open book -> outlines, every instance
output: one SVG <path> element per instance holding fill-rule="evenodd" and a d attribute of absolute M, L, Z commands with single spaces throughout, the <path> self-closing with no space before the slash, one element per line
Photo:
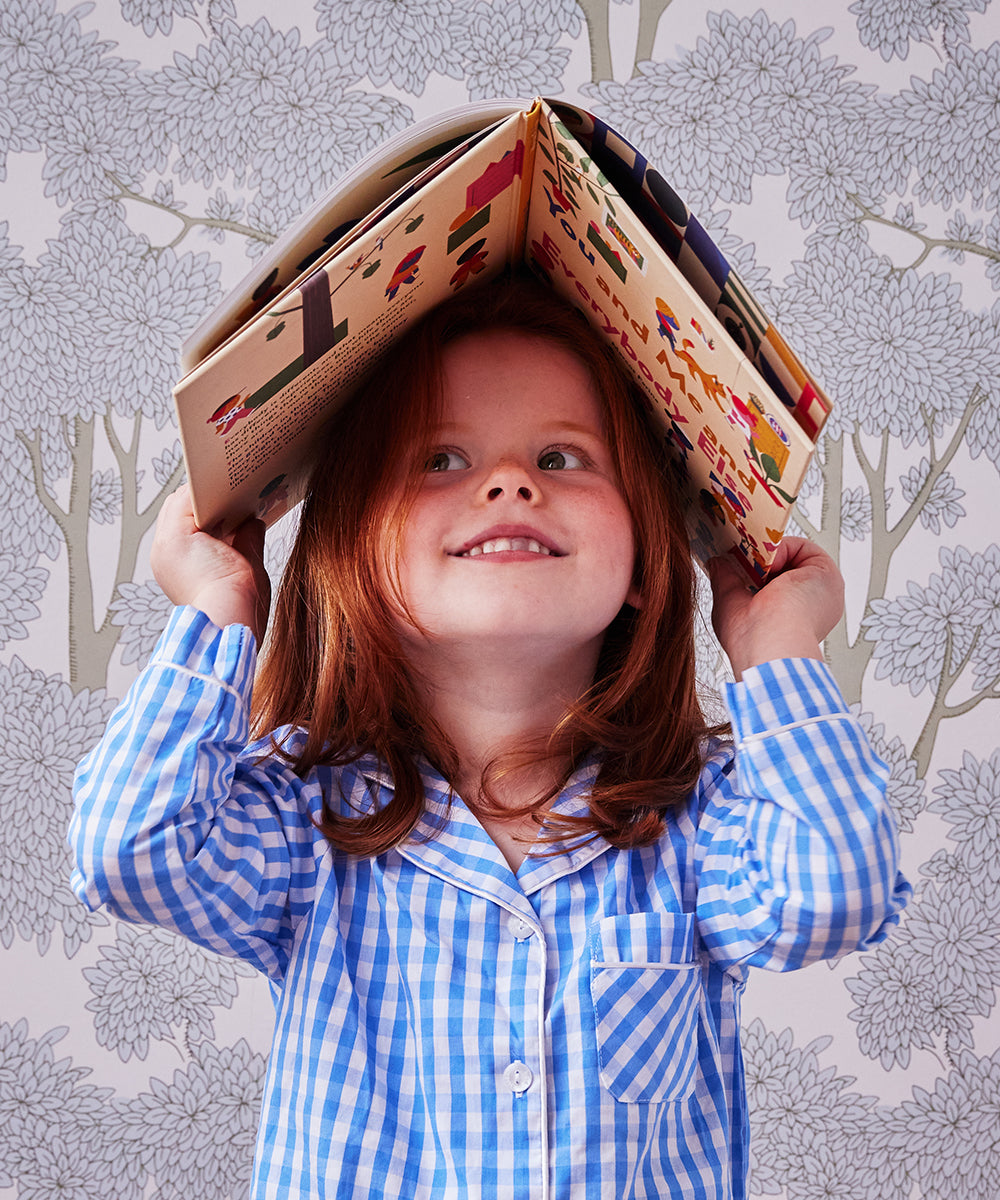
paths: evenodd
<path fill-rule="evenodd" d="M 248 279 L 196 330 L 183 349 L 186 373 L 174 390 L 196 517 L 202 528 L 229 529 L 254 512 L 269 523 L 300 499 L 318 429 L 406 327 L 452 293 L 486 283 L 511 263 L 523 262 L 584 314 L 616 350 L 639 384 L 671 447 L 677 484 L 684 490 L 692 545 L 700 559 L 731 553 L 756 583 L 763 581 L 829 409 L 829 402 L 763 313 L 702 227 L 658 172 L 624 139 L 592 114 L 558 101 L 468 106 L 402 133 L 366 159 L 273 246 Z"/>

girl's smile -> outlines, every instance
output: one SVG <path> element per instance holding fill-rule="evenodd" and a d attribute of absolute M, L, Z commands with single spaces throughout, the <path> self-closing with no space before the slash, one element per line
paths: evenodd
<path fill-rule="evenodd" d="M 558 651 L 585 650 L 584 658 L 592 664 L 604 633 L 626 600 L 636 601 L 632 584 L 634 557 L 632 521 L 619 488 L 605 432 L 602 406 L 586 366 L 567 350 L 519 331 L 494 330 L 465 336 L 445 350 L 441 423 L 426 461 L 426 474 L 403 530 L 398 569 L 401 594 L 420 629 L 437 646 L 475 645 L 481 654 L 489 644 Z M 412 648 L 412 627 L 403 629 Z"/>
<path fill-rule="evenodd" d="M 454 553 L 459 557 L 474 557 L 523 554 L 560 557 L 563 553 L 545 538 L 543 534 L 529 527 L 523 526 L 496 526 L 487 530 Z M 508 558 L 503 561 L 512 561 Z"/>

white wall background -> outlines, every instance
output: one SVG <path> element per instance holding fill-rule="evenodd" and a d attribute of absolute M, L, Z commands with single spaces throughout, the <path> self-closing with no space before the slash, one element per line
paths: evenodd
<path fill-rule="evenodd" d="M 1000 969 L 1000 542 L 996 529 L 1000 431 L 1000 12 L 989 0 L 833 0 L 822 5 L 760 0 L 511 0 L 97 0 L 2 0 L 0 21 L 0 476 L 6 501 L 0 549 L 0 1198 L 215 1200 L 244 1194 L 271 1009 L 262 982 L 167 935 L 86 915 L 68 891 L 65 840 L 71 770 L 152 645 L 165 612 L 146 567 L 147 529 L 181 470 L 168 399 L 181 338 L 269 240 L 359 154 L 405 123 L 473 97 L 542 93 L 582 100 L 640 144 L 691 203 L 839 403 L 801 507 L 801 525 L 838 557 L 849 580 L 848 619 L 827 646 L 835 669 L 893 767 L 893 792 L 917 897 L 897 934 L 875 953 L 778 979 L 757 974 L 747 1000 L 745 1047 L 755 1127 L 755 1192 L 795 1200 L 996 1200 L 1000 1195 L 1000 1058 L 996 998 Z"/>

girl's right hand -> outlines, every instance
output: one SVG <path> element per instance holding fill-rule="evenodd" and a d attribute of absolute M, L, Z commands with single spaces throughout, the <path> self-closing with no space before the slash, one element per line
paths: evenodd
<path fill-rule="evenodd" d="M 188 485 L 183 485 L 164 502 L 157 521 L 150 557 L 154 576 L 168 598 L 176 605 L 190 605 L 202 611 L 217 625 L 242 624 L 252 629 L 259 646 L 266 628 L 270 602 L 270 584 L 264 565 L 264 523 L 251 517 L 224 540 L 197 529 Z"/>

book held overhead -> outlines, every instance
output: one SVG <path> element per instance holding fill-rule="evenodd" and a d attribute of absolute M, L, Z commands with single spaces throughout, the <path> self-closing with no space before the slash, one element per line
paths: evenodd
<path fill-rule="evenodd" d="M 672 451 L 671 468 L 683 493 L 693 549 L 702 562 L 719 553 L 735 556 L 752 582 L 762 583 L 831 406 L 699 223 L 659 172 L 623 138 L 598 118 L 563 101 L 472 105 L 404 131 L 364 160 L 273 246 L 239 288 L 197 329 L 184 347 L 185 375 L 173 390 L 199 526 L 225 531 L 254 513 L 270 523 L 300 499 L 318 430 L 406 328 L 457 290 L 481 286 L 510 266 L 523 264 L 581 312 L 613 347 L 638 384 Z"/>

